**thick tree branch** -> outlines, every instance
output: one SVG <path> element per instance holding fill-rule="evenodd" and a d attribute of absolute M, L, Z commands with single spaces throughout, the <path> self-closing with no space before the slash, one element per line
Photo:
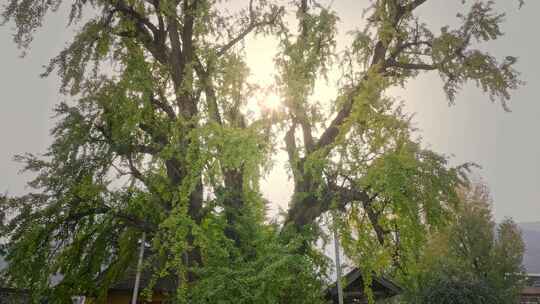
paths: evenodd
<path fill-rule="evenodd" d="M 350 115 L 355 97 L 361 90 L 363 82 L 368 81 L 368 76 L 365 76 L 360 83 L 360 84 L 355 87 L 351 88 L 345 99 L 346 101 L 330 124 L 323 132 L 315 146 L 315 150 L 319 150 L 333 144 L 339 133 L 339 129 Z M 388 49 L 387 43 L 379 40 L 375 45 L 370 66 L 370 69 L 374 69 L 379 73 L 385 74 L 388 63 L 384 60 Z M 398 25 L 400 20 L 407 14 L 410 13 L 428 0 L 415 0 L 406 5 L 401 7 L 393 22 L 394 28 Z M 402 64 L 395 62 L 391 62 L 392 66 L 411 69 L 418 69 L 431 70 L 437 68 L 429 65 L 411 64 Z"/>
<path fill-rule="evenodd" d="M 380 225 L 379 220 L 380 213 L 376 212 L 373 208 L 372 203 L 372 201 L 363 201 L 362 203 L 363 207 L 374 230 L 378 241 L 380 245 L 384 245 L 385 243 L 385 235 L 389 232 L 385 230 L 384 230 L 382 226 Z"/>
<path fill-rule="evenodd" d="M 174 16 L 167 16 L 167 22 L 168 26 L 167 28 L 169 39 L 171 46 L 171 51 L 169 55 L 169 66 L 173 85 L 176 97 L 177 106 L 180 111 L 181 116 L 186 119 L 189 119 L 189 114 L 185 107 L 181 92 L 182 88 L 182 82 L 184 77 L 183 73 L 185 68 L 185 59 L 183 55 L 182 46 L 180 39 L 179 25 L 178 22 Z"/>
<path fill-rule="evenodd" d="M 133 21 L 136 28 L 135 36 L 138 36 L 140 41 L 145 47 L 160 63 L 165 64 L 167 60 L 167 48 L 164 42 L 164 36 L 165 34 L 161 23 L 159 29 L 148 19 L 139 13 L 137 11 L 122 0 L 120 0 L 111 2 L 115 11 L 122 13 L 125 17 Z M 131 34 L 126 32 L 115 33 L 120 36 L 131 36 Z"/>
<path fill-rule="evenodd" d="M 151 103 L 157 108 L 158 108 L 164 112 L 166 113 L 169 118 L 169 119 L 174 120 L 176 119 L 176 115 L 173 108 L 168 104 L 166 100 L 161 100 L 155 97 L 156 96 L 151 96 L 150 99 Z"/>
<path fill-rule="evenodd" d="M 306 103 L 304 102 L 302 103 L 296 103 L 294 117 L 298 122 L 302 129 L 304 144 L 306 150 L 306 154 L 311 153 L 314 149 L 315 144 L 313 138 L 311 125 L 308 119 L 305 109 L 302 105 Z M 302 0 L 300 10 L 302 14 L 301 27 L 301 31 L 299 39 L 301 44 L 304 46 L 307 44 L 309 26 L 307 20 L 307 15 L 309 11 L 308 0 Z"/>
<path fill-rule="evenodd" d="M 414 0 L 402 7 L 402 12 L 400 18 L 406 13 L 409 13 L 413 11 L 420 6 L 429 0 Z"/>
<path fill-rule="evenodd" d="M 433 64 L 419 63 L 404 63 L 398 62 L 394 60 L 388 60 L 387 62 L 387 66 L 390 67 L 395 67 L 408 70 L 434 70 L 438 68 L 437 65 Z"/>
<path fill-rule="evenodd" d="M 307 195 L 306 199 L 296 202 L 289 210 L 288 215 L 285 221 L 286 225 L 291 223 L 299 228 L 311 223 L 317 219 L 321 215 L 334 207 L 340 210 L 344 210 L 348 204 L 355 202 L 363 204 L 371 202 L 373 198 L 365 191 L 361 189 L 352 189 L 331 184 L 327 186 L 321 197 L 313 193 L 303 193 Z M 331 204 L 333 203 L 337 204 L 334 206 Z"/>
<path fill-rule="evenodd" d="M 154 232 L 157 228 L 156 226 L 130 214 L 126 213 L 122 211 L 117 211 L 109 206 L 105 205 L 99 206 L 75 213 L 72 213 L 63 218 L 62 217 L 63 223 L 75 223 L 86 217 L 96 215 L 105 214 L 109 214 L 116 218 L 121 219 L 126 221 L 133 226 L 144 231 L 149 232 Z"/>
<path fill-rule="evenodd" d="M 139 23 L 143 25 L 149 29 L 155 37 L 159 36 L 159 29 L 148 19 L 139 13 L 132 7 L 122 0 L 115 0 L 112 4 L 116 9 L 124 14 L 129 17 L 137 23 Z"/>
<path fill-rule="evenodd" d="M 423 45 L 431 48 L 433 46 L 432 45 L 431 41 L 423 41 L 425 40 L 420 41 L 416 40 L 418 41 L 413 41 L 405 43 L 399 44 L 397 48 L 390 53 L 390 59 L 394 59 L 398 57 L 401 53 L 408 49 L 412 47 L 415 47 Z"/>
<path fill-rule="evenodd" d="M 210 74 L 208 71 L 209 67 L 205 69 L 202 62 L 201 62 L 200 58 L 196 57 L 195 64 L 194 66 L 198 76 L 201 80 L 201 84 L 203 88 L 205 95 L 209 113 L 209 117 L 220 125 L 224 124 L 223 123 L 219 110 L 216 94 L 213 82 Z"/>
<path fill-rule="evenodd" d="M 107 143 L 112 149 L 112 150 L 120 155 L 126 155 L 130 153 L 130 152 L 143 153 L 151 155 L 155 155 L 161 151 L 161 149 L 151 146 L 137 143 L 125 144 L 119 144 L 113 139 L 110 131 L 103 125 L 94 125 L 95 129 L 101 133 L 104 138 L 102 141 Z M 91 138 L 96 141 L 99 141 L 99 139 Z"/>
<path fill-rule="evenodd" d="M 296 126 L 297 126 L 294 121 L 289 129 L 286 133 L 284 138 L 286 150 L 293 173 L 295 181 L 295 185 L 296 185 L 299 172 L 298 171 L 298 161 L 299 161 L 297 153 L 297 148 L 295 136 Z"/>
<path fill-rule="evenodd" d="M 335 117 L 324 131 L 315 145 L 315 150 L 319 150 L 327 147 L 331 145 L 335 140 L 339 134 L 339 130 L 341 126 L 349 116 L 351 112 L 354 98 L 361 89 L 357 87 L 355 88 L 351 88 L 345 99 L 346 100 L 339 111 Z"/>

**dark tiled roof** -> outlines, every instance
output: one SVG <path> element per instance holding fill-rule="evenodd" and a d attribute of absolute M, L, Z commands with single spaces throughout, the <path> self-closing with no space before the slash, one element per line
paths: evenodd
<path fill-rule="evenodd" d="M 29 295 L 26 291 L 16 290 L 18 289 L 4 288 L 0 287 L 0 304 L 23 304 L 30 303 L 30 300 Z"/>
<path fill-rule="evenodd" d="M 345 303 L 363 303 L 367 300 L 364 290 L 364 283 L 361 272 L 357 267 L 348 272 L 344 279 L 345 285 L 343 288 Z M 401 292 L 401 288 L 396 284 L 387 278 L 383 277 L 373 277 L 371 287 L 376 300 L 393 297 Z M 336 284 L 335 283 L 327 290 L 326 295 L 327 299 L 332 300 L 334 303 L 338 303 L 338 293 Z"/>
<path fill-rule="evenodd" d="M 530 274 L 528 275 L 527 276 L 527 286 L 531 287 L 535 287 L 540 288 L 540 274 Z"/>

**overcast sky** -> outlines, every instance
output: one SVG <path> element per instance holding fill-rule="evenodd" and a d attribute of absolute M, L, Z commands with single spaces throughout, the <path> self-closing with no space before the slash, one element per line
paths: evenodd
<path fill-rule="evenodd" d="M 477 172 L 490 187 L 495 201 L 494 209 L 497 221 L 509 216 L 520 222 L 540 221 L 540 143 L 537 136 L 540 126 L 540 105 L 536 99 L 540 88 L 540 48 L 537 14 L 540 10 L 540 1 L 529 0 L 523 8 L 518 10 L 517 0 L 498 0 L 496 5 L 507 13 L 507 20 L 503 29 L 506 34 L 501 40 L 489 44 L 485 47 L 500 58 L 507 55 L 519 56 L 518 68 L 527 84 L 514 93 L 510 105 L 512 113 L 505 113 L 500 105 L 491 103 L 488 98 L 472 85 L 465 88 L 456 100 L 456 105 L 449 107 L 441 88 L 441 84 L 437 75 L 428 73 L 409 83 L 405 90 L 393 90 L 395 96 L 405 101 L 409 111 L 416 114 L 414 121 L 419 130 L 425 145 L 436 151 L 452 156 L 452 163 L 457 164 L 470 161 L 480 164 L 483 168 Z M 0 27 L 0 90 L 1 94 L 0 123 L 0 193 L 21 194 L 28 190 L 24 187 L 30 176 L 18 174 L 21 166 L 12 160 L 14 155 L 26 152 L 43 153 L 50 142 L 49 131 L 53 124 L 51 117 L 54 104 L 65 98 L 58 94 L 58 79 L 54 76 L 44 79 L 39 77 L 43 65 L 62 48 L 70 37 L 71 30 L 65 29 L 66 21 L 65 12 L 60 12 L 47 20 L 43 29 L 38 32 L 27 56 L 20 59 L 20 52 L 11 41 L 10 25 Z M 250 38 L 247 43 L 250 64 L 255 78 L 270 84 L 274 71 L 273 56 L 275 52 L 276 42 L 268 39 Z M 292 186 L 283 167 L 283 154 L 278 156 L 275 168 L 263 184 L 264 195 L 277 206 L 285 207 L 292 191 Z M 431 0 L 421 8 L 420 13 L 424 21 L 438 29 L 445 24 L 452 24 L 456 21 L 455 14 L 463 8 L 460 0 Z M 342 33 L 360 26 L 362 7 L 366 1 L 350 0 L 334 0 L 334 7 L 340 15 Z M 331 95 L 331 90 L 325 89 L 320 92 L 322 98 Z M 348 36 L 342 35 L 339 41 L 346 41 Z"/>

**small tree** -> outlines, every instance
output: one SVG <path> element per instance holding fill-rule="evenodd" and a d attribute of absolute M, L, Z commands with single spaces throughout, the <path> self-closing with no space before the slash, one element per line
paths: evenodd
<path fill-rule="evenodd" d="M 433 236 L 420 263 L 420 270 L 416 275 L 415 285 L 406 297 L 413 303 L 516 303 L 523 279 L 523 271 L 522 262 L 524 247 L 520 232 L 516 224 L 510 219 L 505 219 L 501 224 L 497 225 L 493 221 L 490 206 L 491 201 L 486 185 L 476 184 L 468 188 L 460 188 L 459 192 L 462 203 L 456 215 L 456 220 L 449 227 Z"/>

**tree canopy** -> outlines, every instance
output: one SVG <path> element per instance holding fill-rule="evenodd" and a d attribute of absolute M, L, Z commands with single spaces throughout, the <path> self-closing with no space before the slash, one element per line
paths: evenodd
<path fill-rule="evenodd" d="M 430 28 L 417 13 L 419 6 L 436 5 L 426 0 L 369 0 L 361 28 L 352 34 L 352 42 L 342 50 L 336 47 L 339 14 L 324 2 L 303 0 L 290 1 L 244 0 L 242 10 L 226 10 L 230 2 L 215 0 L 8 0 L 2 11 L 3 23 L 14 23 L 14 42 L 25 51 L 42 22 L 62 6 L 70 6 L 69 25 L 78 29 L 74 38 L 47 66 L 44 77 L 56 72 L 61 81 L 60 92 L 71 97 L 54 109 L 60 119 L 52 131 L 54 141 L 43 156 L 28 154 L 17 157 L 36 176 L 27 195 L 1 198 L 0 211 L 3 221 L 0 233 L 9 239 L 5 247 L 10 265 L 5 274 L 13 284 L 29 287 L 37 297 L 46 296 L 57 302 L 67 302 L 73 294 L 99 295 L 123 275 L 135 256 L 140 235 L 145 231 L 149 255 L 144 260 L 154 279 L 166 278 L 176 286 L 169 291 L 171 301 L 186 303 L 314 303 L 321 298 L 327 262 L 315 243 L 325 232 L 319 228 L 323 215 L 333 211 L 346 254 L 365 271 L 367 284 L 371 273 L 406 264 L 424 241 L 427 231 L 444 223 L 459 198 L 455 189 L 465 181 L 467 165 L 451 167 L 446 156 L 424 148 L 412 134 L 411 117 L 387 90 L 403 85 L 423 72 L 439 73 L 450 103 L 465 83 L 472 82 L 506 109 L 512 91 L 521 85 L 512 55 L 499 60 L 483 49 L 481 44 L 501 38 L 504 15 L 495 11 L 493 1 L 464 1 L 458 27 Z M 250 81 L 243 40 L 249 35 L 268 35 L 278 40 L 275 89 L 283 107 L 252 112 L 247 105 L 252 98 L 264 104 L 265 88 Z M 280 148 L 286 149 L 294 191 L 282 222 L 270 224 L 264 220 L 265 203 L 258 185 Z M 317 82 L 336 70 L 340 72 L 337 98 L 327 101 L 317 101 Z M 50 276 L 62 273 L 60 282 L 51 287 Z M 291 16 L 297 25 L 284 22 Z"/>

